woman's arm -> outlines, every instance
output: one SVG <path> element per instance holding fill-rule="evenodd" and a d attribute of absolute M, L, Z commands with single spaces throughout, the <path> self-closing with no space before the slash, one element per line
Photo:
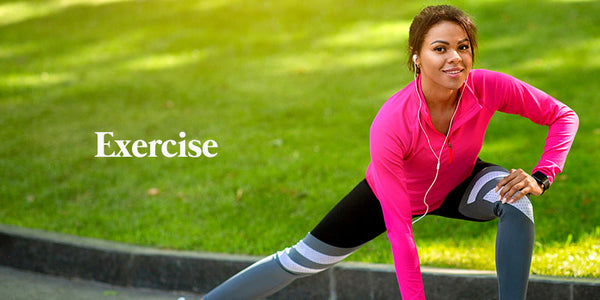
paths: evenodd
<path fill-rule="evenodd" d="M 542 91 L 524 82 L 505 74 L 489 71 L 485 71 L 481 78 L 485 81 L 479 82 L 483 87 L 484 96 L 494 100 L 490 102 L 498 110 L 506 113 L 517 114 L 527 118 L 537 124 L 549 126 L 543 153 L 537 164 L 533 169 L 532 173 L 539 171 L 547 176 L 551 184 L 562 170 L 577 131 L 579 122 L 577 114 L 569 107 Z M 536 181 L 528 174 L 524 175 L 521 169 L 512 171 L 508 179 L 500 182 L 498 186 L 505 185 L 500 194 L 507 199 L 518 199 L 525 194 L 530 193 L 538 196 L 542 191 Z M 522 185 L 522 195 L 514 195 Z"/>
<path fill-rule="evenodd" d="M 412 234 L 412 214 L 410 202 L 407 196 L 403 168 L 403 153 L 405 153 L 398 136 L 392 133 L 386 123 L 377 118 L 371 128 L 370 140 L 371 160 L 370 170 L 367 178 L 370 185 L 381 204 L 387 229 L 387 234 L 391 244 L 397 278 L 403 299 L 425 299 L 417 249 Z"/>

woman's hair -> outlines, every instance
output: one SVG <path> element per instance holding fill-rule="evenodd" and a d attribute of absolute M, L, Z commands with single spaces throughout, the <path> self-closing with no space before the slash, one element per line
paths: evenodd
<path fill-rule="evenodd" d="M 408 49 L 409 56 L 408 61 L 409 70 L 419 72 L 421 70 L 414 70 L 413 55 L 420 53 L 425 36 L 431 27 L 443 21 L 448 21 L 453 22 L 461 26 L 465 31 L 469 39 L 471 47 L 473 62 L 475 61 L 475 50 L 477 50 L 477 45 L 476 38 L 477 30 L 475 25 L 467 14 L 458 8 L 448 5 L 441 5 L 437 6 L 429 6 L 423 9 L 412 21 L 409 32 Z"/>

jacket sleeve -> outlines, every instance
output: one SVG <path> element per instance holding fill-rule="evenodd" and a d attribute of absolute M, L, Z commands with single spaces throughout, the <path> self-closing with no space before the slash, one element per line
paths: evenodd
<path fill-rule="evenodd" d="M 549 127 L 543 154 L 532 172 L 540 171 L 549 177 L 551 183 L 563 169 L 567 155 L 570 149 L 577 131 L 579 122 L 577 114 L 571 108 L 536 88 L 524 82 L 505 74 L 488 71 L 484 85 L 486 94 L 492 97 L 497 110 L 507 113 L 520 115 L 529 119 L 535 123 Z"/>
<path fill-rule="evenodd" d="M 369 182 L 381 204 L 389 240 L 391 244 L 396 274 L 402 297 L 407 300 L 418 299 L 425 299 L 418 255 L 412 232 L 412 216 L 411 205 L 407 195 L 403 169 L 403 163 L 404 147 L 398 136 L 390 130 L 391 126 L 376 118 L 371 128 L 370 137 L 371 163 L 369 168 L 373 168 Z"/>

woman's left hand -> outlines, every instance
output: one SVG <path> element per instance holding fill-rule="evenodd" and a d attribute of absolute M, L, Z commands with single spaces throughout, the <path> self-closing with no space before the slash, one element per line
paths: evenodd
<path fill-rule="evenodd" d="M 543 189 L 531 175 L 521 169 L 511 169 L 510 174 L 498 182 L 495 190 L 499 195 L 499 199 L 504 203 L 512 203 L 529 194 L 537 196 L 543 194 Z"/>

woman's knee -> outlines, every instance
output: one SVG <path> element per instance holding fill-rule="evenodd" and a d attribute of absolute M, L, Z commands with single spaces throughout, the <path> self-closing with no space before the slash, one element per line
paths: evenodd
<path fill-rule="evenodd" d="M 496 202 L 495 213 L 498 217 L 503 218 L 513 217 L 516 218 L 521 218 L 525 217 L 534 223 L 533 206 L 529 197 L 528 196 L 524 196 L 516 201 L 512 203 L 504 203 L 503 205 L 501 201 Z"/>

